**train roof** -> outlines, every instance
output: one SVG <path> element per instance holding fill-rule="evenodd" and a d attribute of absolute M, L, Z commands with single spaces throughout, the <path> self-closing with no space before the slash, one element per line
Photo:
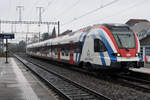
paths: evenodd
<path fill-rule="evenodd" d="M 34 47 L 49 46 L 52 40 L 50 39 L 48 40 L 46 40 L 44 41 L 31 44 L 28 45 L 27 48 Z"/>
<path fill-rule="evenodd" d="M 78 30 L 80 31 L 73 32 L 69 34 L 61 36 L 55 38 L 49 39 L 45 41 L 40 42 L 31 44 L 27 46 L 27 48 L 40 47 L 45 46 L 49 46 L 51 44 L 55 45 L 59 44 L 63 44 L 61 43 L 65 44 L 70 42 L 71 41 L 77 42 L 79 38 L 80 34 L 81 34 L 86 31 L 82 30 Z"/>
<path fill-rule="evenodd" d="M 74 32 L 72 32 L 69 34 L 64 35 L 54 38 L 40 42 L 28 45 L 27 48 L 35 47 L 48 46 L 51 44 L 55 45 L 63 43 L 66 44 L 64 43 L 69 43 L 70 41 L 74 41 L 75 42 L 79 41 L 79 36 L 83 33 L 89 31 L 92 27 L 97 26 L 105 26 L 109 28 L 109 27 L 118 26 L 123 26 L 121 27 L 125 26 L 129 26 L 125 24 L 111 23 L 106 23 L 108 24 L 105 23 L 103 24 L 98 24 L 91 26 L 86 27 L 78 30 Z"/>
<path fill-rule="evenodd" d="M 114 23 L 103 23 L 105 24 L 101 24 L 107 27 L 114 27 L 112 26 L 116 27 L 119 26 L 120 27 L 124 27 L 125 25 L 125 27 L 129 25 L 126 24 Z"/>
<path fill-rule="evenodd" d="M 104 26 L 109 27 L 107 28 L 114 27 L 130 27 L 126 24 L 114 23 L 110 23 L 108 24 L 101 24 Z"/>

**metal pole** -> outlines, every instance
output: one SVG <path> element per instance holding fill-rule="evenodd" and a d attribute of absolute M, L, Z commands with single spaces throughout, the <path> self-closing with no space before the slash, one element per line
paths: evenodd
<path fill-rule="evenodd" d="M 4 63 L 8 63 L 8 39 L 6 39 L 6 62 Z"/>
<path fill-rule="evenodd" d="M 58 37 L 60 33 L 60 22 L 58 20 Z"/>
<path fill-rule="evenodd" d="M 47 24 L 47 31 L 49 35 L 49 24 Z"/>
<path fill-rule="evenodd" d="M 2 52 L 4 55 L 4 39 L 2 39 Z"/>
<path fill-rule="evenodd" d="M 19 20 L 21 23 L 22 19 L 22 10 L 24 10 L 24 6 L 16 6 L 16 10 L 20 9 L 19 10 Z"/>
<path fill-rule="evenodd" d="M 13 33 L 13 23 L 11 26 L 11 33 Z"/>
<path fill-rule="evenodd" d="M 143 59 L 145 63 L 145 46 L 143 46 Z"/>
<path fill-rule="evenodd" d="M 40 41 L 40 25 L 42 21 L 42 11 L 43 7 L 37 7 L 37 8 L 39 11 L 39 43 Z"/>
<path fill-rule="evenodd" d="M 42 13 L 43 7 L 37 7 L 37 8 L 39 11 L 39 22 L 42 22 Z"/>
<path fill-rule="evenodd" d="M 26 51 L 27 51 L 28 39 L 29 26 L 27 23 L 27 27 L 26 38 Z"/>
<path fill-rule="evenodd" d="M 3 52 L 3 39 L 0 39 L 2 42 L 1 46 L 2 50 L 2 54 Z M 0 34 L 1 32 L 1 19 L 0 21 Z"/>
<path fill-rule="evenodd" d="M 40 23 L 39 25 L 39 43 L 40 41 Z"/>
<path fill-rule="evenodd" d="M 40 41 L 40 25 L 42 20 L 41 17 L 42 19 L 41 15 L 41 11 L 42 7 L 39 7 L 39 43 Z"/>
<path fill-rule="evenodd" d="M 0 34 L 1 32 L 1 19 L 0 21 Z"/>

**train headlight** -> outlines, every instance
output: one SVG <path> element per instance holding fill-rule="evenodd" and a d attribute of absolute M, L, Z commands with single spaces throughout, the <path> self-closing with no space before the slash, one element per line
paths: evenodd
<path fill-rule="evenodd" d="M 117 53 L 117 57 L 120 57 L 121 56 L 120 53 Z"/>
<path fill-rule="evenodd" d="M 118 57 L 122 56 L 121 55 L 120 53 L 114 53 L 111 55 Z"/>
<path fill-rule="evenodd" d="M 139 55 L 139 53 L 134 54 L 136 55 L 137 58 Z"/>

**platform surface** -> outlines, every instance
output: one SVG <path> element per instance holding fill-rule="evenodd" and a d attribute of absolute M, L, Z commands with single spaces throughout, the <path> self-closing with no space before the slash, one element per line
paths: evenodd
<path fill-rule="evenodd" d="M 129 69 L 137 72 L 138 72 L 150 74 L 150 68 L 149 67 L 146 67 L 142 68 L 133 68 Z"/>
<path fill-rule="evenodd" d="M 45 86 L 29 71 L 25 68 L 25 66 L 16 59 L 14 58 L 9 58 L 8 61 L 10 63 L 6 64 L 5 63 L 5 58 L 0 58 L 0 100 L 57 100 L 50 90 Z"/>

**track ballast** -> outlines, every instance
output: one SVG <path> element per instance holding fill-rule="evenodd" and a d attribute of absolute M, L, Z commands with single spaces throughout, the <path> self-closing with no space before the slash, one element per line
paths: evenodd
<path fill-rule="evenodd" d="M 48 70 L 43 67 L 42 66 L 42 65 L 32 63 L 27 61 L 16 55 L 14 56 L 18 58 L 16 59 L 18 59 L 26 66 L 31 70 L 43 80 L 47 83 L 46 84 L 50 85 L 51 88 L 62 97 L 66 100 L 112 100 L 109 97 L 105 96 L 102 94 L 96 92 L 85 87 L 80 85 L 77 83 L 65 78 L 65 77 L 62 76 Z"/>

